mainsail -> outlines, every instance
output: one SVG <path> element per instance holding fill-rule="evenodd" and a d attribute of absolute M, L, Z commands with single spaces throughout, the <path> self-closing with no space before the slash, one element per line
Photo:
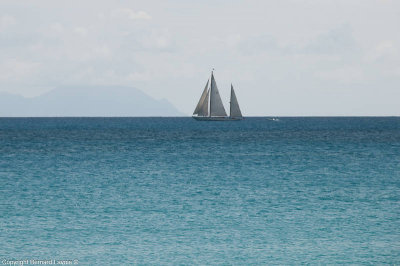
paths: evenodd
<path fill-rule="evenodd" d="M 231 93 L 230 110 L 230 117 L 240 118 L 242 117 L 241 110 L 240 110 L 238 102 L 232 85 L 231 83 Z"/>
<path fill-rule="evenodd" d="M 217 85 L 212 72 L 211 78 L 210 97 L 210 116 L 227 116 L 227 115 L 222 102 L 217 86 Z"/>
<path fill-rule="evenodd" d="M 209 92 L 207 91 L 208 89 L 209 80 L 208 80 L 198 103 L 193 114 L 196 114 L 200 116 L 207 116 L 208 114 L 208 104 Z M 206 105 L 206 108 L 203 107 Z M 205 115 L 204 113 L 205 111 Z"/>

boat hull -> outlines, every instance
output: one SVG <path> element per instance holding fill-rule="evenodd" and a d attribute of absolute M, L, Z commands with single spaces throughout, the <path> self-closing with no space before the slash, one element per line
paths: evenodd
<path fill-rule="evenodd" d="M 242 118 L 226 117 L 213 117 L 197 116 L 192 116 L 195 120 L 200 121 L 239 121 L 244 119 Z"/>

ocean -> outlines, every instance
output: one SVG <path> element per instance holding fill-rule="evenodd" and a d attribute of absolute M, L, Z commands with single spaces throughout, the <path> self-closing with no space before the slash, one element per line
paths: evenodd
<path fill-rule="evenodd" d="M 186 264 L 216 265 L 371 264 L 400 264 L 400 117 L 316 117 L 302 118 L 280 117 L 276 121 L 263 117 L 255 117 L 236 122 L 199 122 L 189 118 L 0 118 L 0 259 L 4 265 L 19 260 L 50 260 L 55 263 L 63 261 L 81 265 L 166 265 Z"/>

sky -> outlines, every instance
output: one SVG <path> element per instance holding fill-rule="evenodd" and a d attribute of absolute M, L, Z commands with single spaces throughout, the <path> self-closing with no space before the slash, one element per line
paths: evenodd
<path fill-rule="evenodd" d="M 155 1 L 151 0 L 118 1 L 106 0 L 65 1 L 43 0 L 0 0 L 0 91 L 32 97 L 42 94 L 58 87 L 87 85 L 94 86 L 132 86 L 157 99 L 166 99 L 185 114 L 191 115 L 213 68 L 221 96 L 227 106 L 231 82 L 234 86 L 243 114 L 249 116 L 400 115 L 400 0 L 380 0 L 212 0 L 194 1 L 172 0 Z"/>

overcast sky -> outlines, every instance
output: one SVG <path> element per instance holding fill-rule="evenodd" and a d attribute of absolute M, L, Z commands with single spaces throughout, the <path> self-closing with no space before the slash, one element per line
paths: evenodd
<path fill-rule="evenodd" d="M 213 0 L 193 1 L 175 0 L 143 1 L 79 0 L 58 1 L 50 0 L 0 0 L 0 91 L 32 97 L 60 86 L 79 85 L 126 85 L 135 87 L 157 99 L 165 98 L 186 114 L 191 115 L 213 67 L 224 103 L 228 103 L 230 81 L 234 86 L 244 115 L 400 115 L 400 0 L 280 0 L 275 1 L 259 0 Z"/>

